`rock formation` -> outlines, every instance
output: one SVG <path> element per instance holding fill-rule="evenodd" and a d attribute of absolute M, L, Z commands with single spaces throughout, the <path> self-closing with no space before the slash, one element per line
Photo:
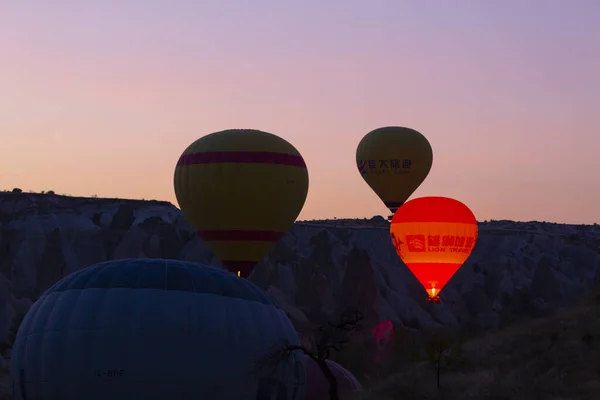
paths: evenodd
<path fill-rule="evenodd" d="M 358 309 L 365 315 L 364 324 L 369 328 L 385 318 L 409 328 L 433 325 L 459 324 L 484 329 L 495 329 L 519 317 L 540 315 L 582 299 L 600 280 L 600 228 L 596 225 L 566 225 L 533 221 L 529 222 L 495 221 L 480 223 L 480 235 L 473 254 L 442 291 L 442 304 L 429 304 L 421 286 L 399 259 L 389 241 L 387 222 L 381 216 L 367 220 L 299 221 L 255 270 L 249 279 L 272 295 L 287 312 L 300 331 L 313 327 L 333 318 L 349 308 Z M 0 193 L 0 369 L 6 369 L 16 329 L 26 311 L 44 290 L 69 273 L 109 259 L 140 257 L 172 258 L 214 265 L 220 264 L 196 236 L 177 208 L 166 202 L 134 200 L 83 198 L 34 193 Z"/>

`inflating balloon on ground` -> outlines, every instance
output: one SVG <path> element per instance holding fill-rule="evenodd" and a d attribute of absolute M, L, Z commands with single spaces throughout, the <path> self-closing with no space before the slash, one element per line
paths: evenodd
<path fill-rule="evenodd" d="M 126 259 L 101 263 L 70 274 L 50 288 L 35 302 L 25 317 L 18 331 L 12 354 L 11 372 L 14 384 L 14 398 L 43 400 L 168 399 L 232 399 L 249 400 L 279 398 L 303 400 L 305 374 L 302 354 L 296 351 L 266 368 L 260 368 L 260 362 L 282 340 L 299 347 L 300 342 L 294 328 L 284 312 L 275 305 L 266 293 L 251 283 L 221 269 L 180 261 L 156 259 Z"/>
<path fill-rule="evenodd" d="M 472 211 L 465 205 L 457 200 L 445 197 L 421 197 L 409 201 L 399 208 L 393 217 L 390 227 L 390 234 L 392 242 L 400 258 L 424 287 L 429 296 L 429 301 L 439 302 L 439 293 L 450 279 L 469 257 L 476 242 L 478 234 L 478 228 L 476 219 Z"/>
<path fill-rule="evenodd" d="M 359 171 L 362 177 L 383 202 L 390 210 L 392 214 L 406 201 L 423 182 L 431 170 L 433 159 L 433 154 L 431 146 L 427 139 L 419 132 L 409 128 L 392 126 L 375 129 L 362 138 L 356 150 L 356 160 Z"/>
<path fill-rule="evenodd" d="M 289 143 L 276 135 L 252 129 L 231 129 L 210 134 L 195 141 L 183 152 L 176 166 L 174 177 L 174 188 L 177 200 L 185 217 L 208 247 L 228 270 L 244 278 L 248 277 L 253 268 L 271 249 L 292 226 L 303 207 L 307 195 L 309 180 L 306 165 L 300 153 Z"/>

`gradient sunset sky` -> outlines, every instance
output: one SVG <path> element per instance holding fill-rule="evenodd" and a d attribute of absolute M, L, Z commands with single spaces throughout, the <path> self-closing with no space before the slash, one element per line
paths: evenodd
<path fill-rule="evenodd" d="M 161 199 L 176 203 L 173 190 L 173 170 L 179 155 L 192 141 L 208 133 L 229 128 L 256 128 L 282 136 L 302 152 L 310 172 L 310 192 L 300 219 L 387 215 L 387 209 L 361 178 L 355 164 L 355 148 L 364 134 L 380 126 L 397 125 L 419 129 L 430 141 L 434 151 L 433 171 L 413 196 L 439 195 L 453 197 L 466 203 L 479 219 L 509 219 L 585 223 L 600 222 L 600 0 L 389 0 L 385 1 L 269 0 L 22 0 L 1 2 L 0 17 L 0 187 L 106 197 Z"/>

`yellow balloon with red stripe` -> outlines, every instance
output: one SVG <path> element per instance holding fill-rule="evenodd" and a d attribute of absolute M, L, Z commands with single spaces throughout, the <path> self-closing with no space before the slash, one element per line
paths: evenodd
<path fill-rule="evenodd" d="M 476 242 L 478 234 L 478 228 L 476 219 L 472 211 L 460 201 L 445 197 L 422 197 L 408 201 L 397 210 L 392 219 L 390 230 L 392 242 L 398 254 L 402 260 L 424 287 L 432 301 L 439 301 L 439 293 L 450 279 L 469 257 Z"/>
<path fill-rule="evenodd" d="M 246 278 L 257 264 L 292 226 L 303 207 L 308 191 L 308 172 L 302 155 L 287 141 L 273 134 L 253 129 L 230 129 L 206 135 L 192 143 L 182 154 L 175 169 L 174 186 L 176 197 L 184 216 L 227 270 Z"/>

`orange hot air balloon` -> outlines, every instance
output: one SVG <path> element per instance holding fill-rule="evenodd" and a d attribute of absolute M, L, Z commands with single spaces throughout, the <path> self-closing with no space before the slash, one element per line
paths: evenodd
<path fill-rule="evenodd" d="M 449 280 L 468 258 L 472 251 L 478 236 L 478 228 L 476 219 L 473 213 L 466 205 L 454 199 L 443 197 L 423 197 L 411 200 L 407 202 L 397 210 L 393 217 L 390 228 L 392 242 L 398 254 L 402 260 L 424 287 L 429 296 L 428 301 L 439 302 L 439 293 Z"/>
<path fill-rule="evenodd" d="M 308 172 L 302 156 L 291 144 L 276 135 L 253 129 L 231 129 L 210 134 L 195 141 L 183 152 L 176 166 L 174 177 L 174 187 L 177 200 L 185 217 L 209 248 L 228 270 L 246 279 L 254 267 L 270 250 L 291 227 L 303 207 L 308 191 Z"/>

